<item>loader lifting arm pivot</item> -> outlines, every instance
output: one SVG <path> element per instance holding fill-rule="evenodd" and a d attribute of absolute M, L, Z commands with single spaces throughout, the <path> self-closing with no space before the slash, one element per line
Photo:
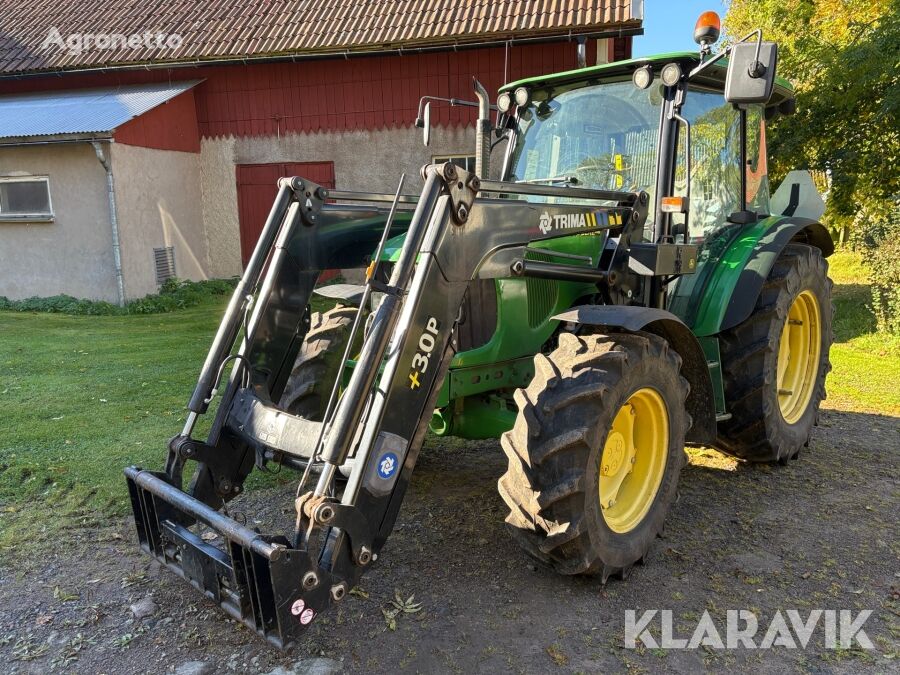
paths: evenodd
<path fill-rule="evenodd" d="M 280 649 L 288 647 L 321 612 L 344 597 L 378 555 L 392 529 L 416 463 L 441 384 L 456 349 L 453 334 L 470 282 L 531 274 L 585 280 L 585 267 L 565 262 L 534 266 L 524 263 L 530 242 L 572 235 L 606 233 L 621 249 L 640 240 L 647 214 L 648 194 L 540 185 L 485 181 L 449 163 L 424 167 L 425 185 L 418 199 L 398 195 L 392 208 L 360 206 L 359 202 L 389 202 L 390 196 L 332 192 L 298 177 L 284 180 L 254 253 L 228 307 L 193 394 L 184 431 L 170 442 L 168 462 L 163 473 L 129 467 L 126 472 L 141 547 Z M 308 301 L 322 269 L 364 267 L 379 238 L 406 231 L 405 241 L 387 283 L 379 285 L 384 297 L 373 316 L 351 376 L 332 414 L 320 423 L 289 414 L 276 406 L 309 325 Z M 262 535 L 224 515 L 221 507 L 240 493 L 249 471 L 274 459 L 290 466 L 320 466 L 315 489 L 298 488 L 296 528 L 291 537 Z M 191 437 L 196 419 L 207 412 L 227 365 L 233 366 L 222 391 L 212 429 L 204 442 Z M 351 458 L 355 461 L 340 499 L 334 498 L 336 471 Z M 182 474 L 188 460 L 197 464 L 188 488 L 182 489 Z M 529 194 L 555 198 L 539 204 L 509 197 Z M 208 528 L 218 537 L 213 542 L 201 534 Z M 354 204 L 325 202 L 344 199 Z"/>

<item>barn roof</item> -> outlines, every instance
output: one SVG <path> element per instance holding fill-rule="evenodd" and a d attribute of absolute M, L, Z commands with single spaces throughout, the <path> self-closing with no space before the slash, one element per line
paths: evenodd
<path fill-rule="evenodd" d="M 108 137 L 118 127 L 181 94 L 196 85 L 199 80 L 172 83 L 120 86 L 121 87 L 31 93 L 0 96 L 0 145 L 15 144 L 45 139 L 54 141 L 78 139 L 85 137 L 97 138 Z"/>
<path fill-rule="evenodd" d="M 428 48 L 527 37 L 564 36 L 614 28 L 639 28 L 642 22 L 643 0 L 76 0 L 20 0 L 0 4 L 0 75 L 106 67 L 113 68 L 142 64 L 157 65 L 227 59 L 360 53 L 405 48 Z M 111 48 L 95 38 L 100 33 L 115 40 Z"/>

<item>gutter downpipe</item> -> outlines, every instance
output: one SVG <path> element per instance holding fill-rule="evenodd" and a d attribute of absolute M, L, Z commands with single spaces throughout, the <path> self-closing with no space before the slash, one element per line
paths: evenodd
<path fill-rule="evenodd" d="M 119 307 L 125 305 L 125 293 L 121 259 L 120 244 L 114 181 L 110 159 L 105 154 L 99 141 L 91 141 L 97 157 L 106 173 L 107 185 L 107 191 L 112 238 L 112 245 L 119 303 Z M 105 141 L 109 145 L 110 141 Z"/>

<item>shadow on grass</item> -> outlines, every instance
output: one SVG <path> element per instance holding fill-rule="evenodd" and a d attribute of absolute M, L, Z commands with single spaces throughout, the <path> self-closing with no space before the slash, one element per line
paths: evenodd
<path fill-rule="evenodd" d="M 836 284 L 833 291 L 834 313 L 833 329 L 836 343 L 848 342 L 863 335 L 874 333 L 877 327 L 875 317 L 871 307 L 871 294 L 870 287 L 865 284 Z"/>

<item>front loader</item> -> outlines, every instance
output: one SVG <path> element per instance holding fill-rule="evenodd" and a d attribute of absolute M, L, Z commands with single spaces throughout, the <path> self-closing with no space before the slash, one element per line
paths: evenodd
<path fill-rule="evenodd" d="M 790 85 L 775 78 L 777 50 L 757 33 L 714 55 L 718 26 L 701 20 L 695 33 L 702 51 L 638 59 L 534 78 L 502 87 L 495 107 L 477 85 L 476 172 L 449 163 L 424 166 L 422 194 L 378 194 L 330 191 L 300 177 L 284 178 L 262 233 L 223 317 L 190 401 L 185 429 L 171 441 L 164 471 L 125 470 L 141 547 L 269 642 L 286 649 L 327 607 L 342 600 L 379 556 L 391 532 L 427 432 L 473 438 L 500 437 L 509 467 L 498 483 L 510 532 L 527 552 L 564 574 L 625 575 L 646 556 L 675 498 L 685 445 L 711 445 L 747 461 L 788 461 L 807 443 L 824 390 L 831 336 L 830 284 L 824 259 L 833 248 L 799 183 L 787 184 L 770 199 L 765 168 L 764 119 L 793 111 Z M 299 471 L 293 531 L 265 535 L 228 517 L 226 504 L 240 494 L 251 471 L 275 464 Z M 365 268 L 364 285 L 315 286 L 322 271 Z M 214 414 L 206 440 L 195 438 L 197 420 Z M 313 293 L 338 303 L 327 311 L 313 312 Z M 501 155 L 500 180 L 491 180 L 491 160 Z"/>

